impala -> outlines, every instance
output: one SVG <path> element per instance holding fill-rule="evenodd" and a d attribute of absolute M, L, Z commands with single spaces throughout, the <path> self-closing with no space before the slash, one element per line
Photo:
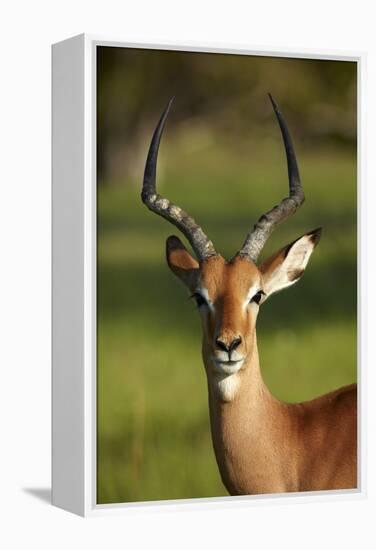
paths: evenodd
<path fill-rule="evenodd" d="M 231 495 L 257 494 L 355 488 L 357 484 L 357 385 L 347 386 L 307 402 L 292 404 L 279 401 L 268 390 L 261 375 L 256 335 L 256 323 L 260 307 L 272 294 L 296 283 L 301 277 L 320 238 L 321 228 L 311 231 L 289 244 L 261 263 L 256 262 L 266 241 L 277 225 L 291 216 L 305 200 L 292 142 L 286 123 L 274 100 L 270 97 L 282 135 L 287 159 L 290 195 L 260 217 L 233 258 L 228 262 L 215 251 L 213 244 L 190 215 L 156 192 L 156 168 L 159 145 L 172 100 L 165 109 L 154 132 L 147 158 L 141 199 L 150 210 L 162 216 L 177 227 L 187 238 L 196 256 L 190 254 L 177 236 L 168 237 L 166 245 L 167 261 L 170 268 L 188 288 L 197 303 L 201 318 L 203 331 L 202 354 L 207 377 L 211 432 L 215 455 L 223 483 Z"/>

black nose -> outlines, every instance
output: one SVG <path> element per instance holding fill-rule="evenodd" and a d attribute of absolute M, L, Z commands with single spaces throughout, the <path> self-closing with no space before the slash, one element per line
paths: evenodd
<path fill-rule="evenodd" d="M 238 337 L 234 339 L 228 344 L 219 338 L 216 339 L 216 344 L 218 348 L 229 353 L 233 351 L 240 345 L 242 341 L 241 337 Z"/>

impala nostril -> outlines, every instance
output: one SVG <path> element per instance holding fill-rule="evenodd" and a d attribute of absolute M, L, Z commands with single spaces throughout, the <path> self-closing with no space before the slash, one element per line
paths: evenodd
<path fill-rule="evenodd" d="M 229 349 L 230 352 L 235 350 L 241 343 L 242 341 L 241 337 L 237 337 L 239 338 L 235 338 L 231 343 Z"/>
<path fill-rule="evenodd" d="M 233 351 L 240 345 L 242 341 L 241 337 L 238 337 L 234 339 L 228 344 L 219 338 L 216 339 L 216 344 L 218 348 L 229 353 Z"/>
<path fill-rule="evenodd" d="M 216 340 L 216 344 L 218 348 L 222 350 L 227 352 L 230 351 L 230 347 L 223 341 L 218 338 Z"/>

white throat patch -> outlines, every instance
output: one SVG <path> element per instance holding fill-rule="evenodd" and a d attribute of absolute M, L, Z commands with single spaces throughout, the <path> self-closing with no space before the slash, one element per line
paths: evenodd
<path fill-rule="evenodd" d="M 216 387 L 215 389 L 218 393 L 221 400 L 227 402 L 231 402 L 234 398 L 237 392 L 240 382 L 238 373 L 235 373 L 231 375 L 226 375 L 216 374 L 214 381 Z"/>

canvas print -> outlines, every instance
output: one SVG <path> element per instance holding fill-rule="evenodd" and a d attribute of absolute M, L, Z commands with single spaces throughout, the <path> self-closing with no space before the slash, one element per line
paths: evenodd
<path fill-rule="evenodd" d="M 357 67 L 356 62 L 97 46 L 97 503 L 101 504 L 228 496 L 297 493 L 357 488 L 357 196 Z"/>

